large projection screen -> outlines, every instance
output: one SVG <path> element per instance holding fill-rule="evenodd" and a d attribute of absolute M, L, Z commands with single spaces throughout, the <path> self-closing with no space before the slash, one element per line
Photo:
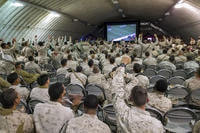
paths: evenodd
<path fill-rule="evenodd" d="M 130 41 L 135 40 L 135 38 L 137 34 L 137 24 L 135 23 L 127 23 L 129 24 L 125 23 L 124 24 L 122 23 L 120 24 L 108 24 L 106 25 L 107 41 Z"/>

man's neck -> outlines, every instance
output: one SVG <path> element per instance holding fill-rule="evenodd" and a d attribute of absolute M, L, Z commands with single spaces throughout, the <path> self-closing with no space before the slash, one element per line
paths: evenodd
<path fill-rule="evenodd" d="M 42 88 L 48 88 L 50 86 L 47 84 L 44 85 L 39 87 Z"/>

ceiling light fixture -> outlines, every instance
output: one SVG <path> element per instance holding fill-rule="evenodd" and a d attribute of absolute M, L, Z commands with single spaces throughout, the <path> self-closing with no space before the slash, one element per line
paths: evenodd
<path fill-rule="evenodd" d="M 112 3 L 115 4 L 119 4 L 119 1 L 117 0 L 112 0 Z"/>
<path fill-rule="evenodd" d="M 78 22 L 80 20 L 78 19 L 73 19 L 74 22 Z"/>
<path fill-rule="evenodd" d="M 24 5 L 22 3 L 18 2 L 14 2 L 10 5 L 17 7 L 23 7 Z"/>
<path fill-rule="evenodd" d="M 124 10 L 120 8 L 119 7 L 118 12 L 122 13 L 123 11 Z"/>
<path fill-rule="evenodd" d="M 176 4 L 175 7 L 175 8 L 179 9 L 177 8 L 186 8 L 190 10 L 195 12 L 196 10 L 196 8 L 188 3 L 178 3 L 180 4 Z"/>
<path fill-rule="evenodd" d="M 54 17 L 60 17 L 60 14 L 59 14 L 55 12 L 51 12 L 49 15 L 49 16 Z"/>
<path fill-rule="evenodd" d="M 126 18 L 126 15 L 124 14 L 121 15 L 123 16 L 121 17 Z"/>

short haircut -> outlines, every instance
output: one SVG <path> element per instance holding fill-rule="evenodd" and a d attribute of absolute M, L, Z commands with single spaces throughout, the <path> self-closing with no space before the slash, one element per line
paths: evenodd
<path fill-rule="evenodd" d="M 93 95 L 88 95 L 84 100 L 84 107 L 88 109 L 96 109 L 98 106 L 99 102 L 97 96 Z"/>
<path fill-rule="evenodd" d="M 49 93 L 50 99 L 51 101 L 55 101 L 60 98 L 62 93 L 63 93 L 64 89 L 63 84 L 58 82 L 56 83 L 55 83 L 51 85 L 50 86 L 48 90 L 48 95 Z"/>
<path fill-rule="evenodd" d="M 200 67 L 199 67 L 196 72 L 196 73 L 200 78 Z"/>
<path fill-rule="evenodd" d="M 147 92 L 147 90 L 140 86 L 137 86 L 133 87 L 133 88 L 131 92 L 130 100 L 133 102 L 134 102 L 135 105 L 139 107 L 145 105 L 147 102 L 148 97 Z"/>
<path fill-rule="evenodd" d="M 7 76 L 7 81 L 11 84 L 13 84 L 19 77 L 17 73 L 15 72 L 12 73 Z"/>
<path fill-rule="evenodd" d="M 82 72 L 82 67 L 81 66 L 77 66 L 76 68 L 76 72 Z"/>
<path fill-rule="evenodd" d="M 163 54 L 167 54 L 167 49 L 164 49 L 163 52 Z"/>
<path fill-rule="evenodd" d="M 150 53 L 149 52 L 145 52 L 145 56 L 148 56 L 146 57 L 150 56 Z"/>
<path fill-rule="evenodd" d="M 38 43 L 39 46 L 43 46 L 44 44 L 44 42 L 40 41 Z"/>
<path fill-rule="evenodd" d="M 67 59 L 62 59 L 61 61 L 61 65 L 64 66 L 66 65 L 67 61 Z"/>
<path fill-rule="evenodd" d="M 17 92 L 13 89 L 11 88 L 6 90 L 0 94 L 0 101 L 3 106 L 3 108 L 8 109 L 13 107 L 14 105 L 15 100 L 19 97 L 17 97 Z"/>
<path fill-rule="evenodd" d="M 15 64 L 15 68 L 16 68 L 21 65 L 21 62 L 16 62 Z"/>
<path fill-rule="evenodd" d="M 94 65 L 93 69 L 93 73 L 99 73 L 99 67 L 96 65 Z"/>
<path fill-rule="evenodd" d="M 110 61 L 110 64 L 114 64 L 115 62 L 115 58 L 113 57 L 111 57 L 109 61 Z"/>
<path fill-rule="evenodd" d="M 72 55 L 69 54 L 67 58 L 68 60 L 72 60 Z"/>
<path fill-rule="evenodd" d="M 142 66 L 140 64 L 136 63 L 135 63 L 133 67 L 134 72 L 136 73 L 140 73 L 142 70 Z"/>
<path fill-rule="evenodd" d="M 45 85 L 48 80 L 49 80 L 49 76 L 47 74 L 44 74 L 40 75 L 37 79 L 37 83 L 41 86 Z"/>
<path fill-rule="evenodd" d="M 28 59 L 30 61 L 34 61 L 34 57 L 33 56 L 29 56 Z"/>
<path fill-rule="evenodd" d="M 175 60 L 175 58 L 173 54 L 172 56 L 170 56 L 169 60 L 170 62 L 174 62 Z"/>
<path fill-rule="evenodd" d="M 157 81 L 154 87 L 155 90 L 163 93 L 167 91 L 168 85 L 167 81 L 162 79 L 161 79 Z"/>
<path fill-rule="evenodd" d="M 3 49 L 5 48 L 7 44 L 6 43 L 2 43 L 1 46 Z"/>
<path fill-rule="evenodd" d="M 94 62 L 91 58 L 88 62 L 88 66 L 91 67 L 94 65 Z"/>
<path fill-rule="evenodd" d="M 192 61 L 193 59 L 194 58 L 190 55 L 188 55 L 187 58 L 188 61 Z"/>

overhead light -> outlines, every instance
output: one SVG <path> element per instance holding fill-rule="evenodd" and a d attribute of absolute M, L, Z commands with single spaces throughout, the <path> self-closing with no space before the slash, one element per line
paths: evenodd
<path fill-rule="evenodd" d="M 164 19 L 160 18 L 157 20 L 161 21 Z"/>
<path fill-rule="evenodd" d="M 55 12 L 51 12 L 49 15 L 49 16 L 54 17 L 60 17 L 60 14 L 59 14 Z"/>
<path fill-rule="evenodd" d="M 169 16 L 170 14 L 170 12 L 166 12 L 165 15 L 165 16 Z"/>
<path fill-rule="evenodd" d="M 180 4 L 176 4 L 175 7 L 175 8 L 179 9 L 177 8 L 186 8 L 190 10 L 195 12 L 196 10 L 196 8 L 191 5 L 187 3 L 178 3 Z"/>
<path fill-rule="evenodd" d="M 119 4 L 119 1 L 117 0 L 112 0 L 112 3 L 115 4 Z"/>
<path fill-rule="evenodd" d="M 80 20 L 78 19 L 73 19 L 74 22 L 78 22 Z"/>
<path fill-rule="evenodd" d="M 120 8 L 119 7 L 118 12 L 122 13 L 123 11 L 124 10 Z"/>
<path fill-rule="evenodd" d="M 184 1 L 185 0 L 180 0 L 177 4 L 183 3 Z"/>
<path fill-rule="evenodd" d="M 13 1 L 12 6 L 19 7 L 23 7 L 24 5 L 22 3 L 18 2 L 14 2 Z"/>
<path fill-rule="evenodd" d="M 121 17 L 126 18 L 126 15 L 124 14 L 121 15 L 123 16 Z"/>

